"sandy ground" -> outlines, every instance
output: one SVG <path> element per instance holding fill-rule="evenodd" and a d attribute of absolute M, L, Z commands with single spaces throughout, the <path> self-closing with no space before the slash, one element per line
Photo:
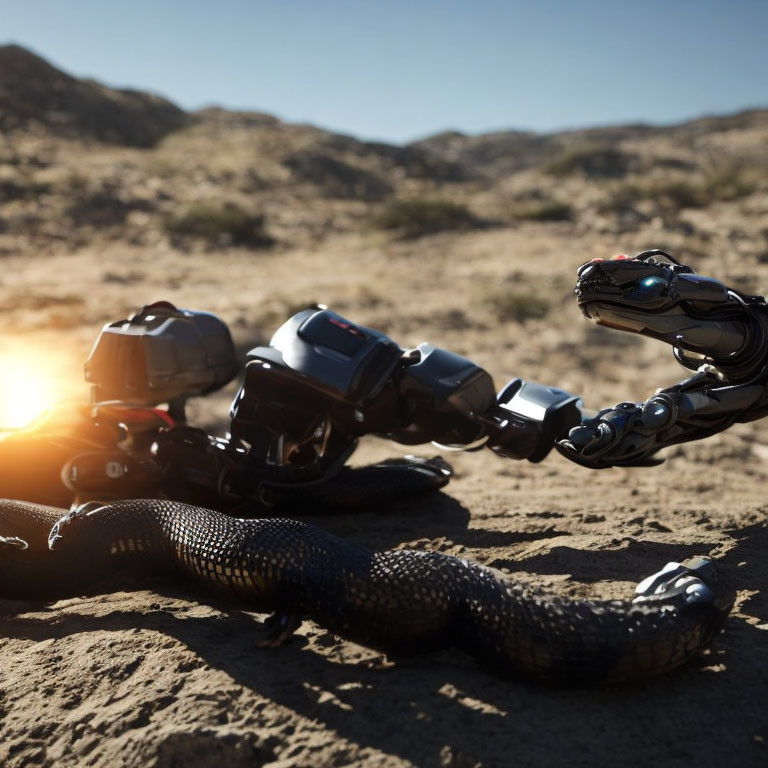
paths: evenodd
<path fill-rule="evenodd" d="M 669 561 L 705 552 L 718 557 L 724 576 L 740 589 L 738 607 L 708 654 L 672 676 L 629 688 L 561 690 L 496 677 L 457 651 L 396 660 L 341 639 L 308 622 L 290 645 L 269 651 L 255 648 L 255 630 L 263 617 L 217 601 L 185 583 L 112 581 L 108 592 L 46 604 L 1 601 L 0 764 L 13 768 L 25 766 L 228 766 L 443 766 L 455 768 L 570 765 L 761 766 L 768 764 L 768 565 L 768 528 L 764 498 L 768 468 L 768 440 L 760 423 L 668 452 L 668 462 L 656 469 L 591 472 L 554 455 L 538 465 L 500 460 L 488 452 L 452 457 L 458 472 L 445 493 L 354 514 L 312 517 L 313 523 L 340 535 L 381 547 L 405 546 L 440 550 L 508 570 L 560 594 L 628 598 L 636 582 Z M 319 249 L 186 254 L 169 249 L 152 251 L 120 245 L 63 256 L 4 257 L 1 298 L 3 342 L 40 350 L 56 369 L 61 387 L 83 395 L 78 366 L 102 322 L 159 297 L 222 314 L 242 348 L 263 339 L 300 302 L 322 301 L 359 321 L 386 331 L 404 346 L 428 340 L 471 357 L 490 370 L 499 385 L 515 374 L 578 392 L 594 407 L 645 396 L 684 376 L 664 346 L 591 327 L 579 314 L 569 294 L 575 268 L 586 258 L 655 245 L 650 233 L 637 232 L 629 242 L 581 234 L 568 223 L 429 237 L 416 244 L 391 242 L 371 233 L 331 238 Z M 489 308 L 492 298 L 508 287 L 541 292 L 553 303 L 546 318 L 525 323 L 501 322 Z M 195 406 L 195 418 L 222 429 L 231 390 Z M 363 442 L 355 462 L 402 454 L 402 447 L 373 438 Z M 728 260 L 712 257 L 695 266 L 720 278 L 733 276 Z M 768 287 L 762 264 L 754 273 L 754 292 Z"/>

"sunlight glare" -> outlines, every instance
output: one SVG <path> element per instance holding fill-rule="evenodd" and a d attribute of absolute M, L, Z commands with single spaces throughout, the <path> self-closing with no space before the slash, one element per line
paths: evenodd
<path fill-rule="evenodd" d="M 25 426 L 53 406 L 55 399 L 53 382 L 39 370 L 34 370 L 34 366 L 23 360 L 13 360 L 7 357 L 0 358 L 0 429 L 16 428 Z"/>
<path fill-rule="evenodd" d="M 10 349 L 6 343 L 0 351 L 0 431 L 24 427 L 60 402 L 72 398 L 77 390 L 82 390 L 82 385 L 76 386 L 71 361 L 60 351 L 52 353 L 50 349 L 38 349 L 34 347 L 14 345 Z"/>

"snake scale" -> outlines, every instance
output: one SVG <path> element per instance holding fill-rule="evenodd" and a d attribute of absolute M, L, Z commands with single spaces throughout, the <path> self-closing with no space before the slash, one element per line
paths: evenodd
<path fill-rule="evenodd" d="M 694 656 L 719 630 L 733 603 L 733 593 L 712 574 L 706 579 L 709 599 L 691 604 L 677 597 L 640 603 L 579 601 L 533 593 L 497 571 L 443 553 L 402 550 L 379 551 L 335 537 L 312 525 L 293 519 L 238 519 L 203 508 L 162 500 L 130 500 L 101 505 L 90 503 L 63 517 L 61 510 L 29 503 L 0 500 L 0 592 L 6 597 L 50 596 L 88 586 L 94 578 L 126 566 L 142 571 L 149 563 L 172 564 L 193 580 L 243 601 L 256 611 L 271 612 L 272 645 L 283 641 L 305 617 L 340 635 L 387 651 L 410 652 L 454 646 L 507 673 L 564 683 L 622 682 L 668 672 Z"/>

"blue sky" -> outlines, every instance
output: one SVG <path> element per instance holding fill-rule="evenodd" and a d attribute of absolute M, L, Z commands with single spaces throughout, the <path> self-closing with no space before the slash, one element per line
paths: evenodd
<path fill-rule="evenodd" d="M 764 0 L 644 0 L 630 4 L 615 0 L 466 1 L 392 0 L 374 2 L 341 0 L 211 0 L 111 2 L 107 0 L 0 0 L 0 41 L 24 44 L 72 74 L 94 77 L 111 85 L 151 89 L 190 109 L 213 103 L 270 112 L 290 121 L 304 121 L 363 137 L 402 142 L 450 128 L 472 133 L 507 128 L 547 130 L 630 121 L 668 123 L 708 113 L 724 113 L 751 106 L 768 106 L 768 2 Z"/>

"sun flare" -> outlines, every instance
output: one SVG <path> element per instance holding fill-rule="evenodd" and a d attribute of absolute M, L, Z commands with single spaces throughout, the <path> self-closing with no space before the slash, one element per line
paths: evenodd
<path fill-rule="evenodd" d="M 24 427 L 60 402 L 76 397 L 83 399 L 81 392 L 83 387 L 74 376 L 72 362 L 61 350 L 39 349 L 35 347 L 4 344 L 0 351 L 0 431 Z"/>
<path fill-rule="evenodd" d="M 23 427 L 52 407 L 56 401 L 54 383 L 49 377 L 24 361 L 14 360 L 5 357 L 0 360 L 0 429 Z"/>

